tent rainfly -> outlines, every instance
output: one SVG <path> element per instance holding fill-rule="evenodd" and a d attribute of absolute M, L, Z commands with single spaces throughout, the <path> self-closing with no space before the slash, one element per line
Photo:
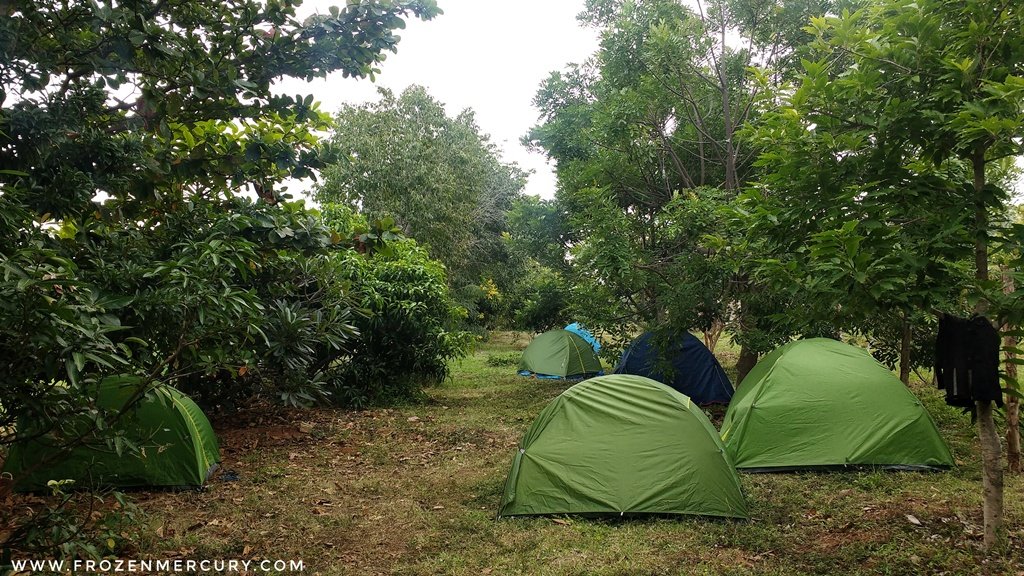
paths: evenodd
<path fill-rule="evenodd" d="M 573 386 L 546 405 L 523 437 L 506 480 L 498 516 L 561 514 L 601 515 L 652 514 L 677 515 L 687 514 L 747 519 L 748 515 L 739 480 L 717 433 L 702 411 L 684 395 L 656 381 L 634 375 L 609 375 L 590 379 Z"/>
<path fill-rule="evenodd" d="M 586 341 L 593 349 L 596 354 L 600 352 L 601 345 L 599 341 L 590 331 L 586 330 L 583 326 L 576 322 L 574 322 L 564 327 L 565 330 L 575 333 Z"/>
<path fill-rule="evenodd" d="M 723 421 L 721 436 L 738 469 L 764 471 L 851 466 L 873 466 L 903 469 L 943 469 L 953 465 L 951 453 L 923 405 L 891 371 L 879 363 L 864 349 L 829 339 L 817 338 L 791 342 L 766 355 L 748 374 L 734 396 Z"/>
<path fill-rule="evenodd" d="M 603 373 L 600 361 L 589 344 L 575 333 L 562 329 L 556 329 L 541 334 L 534 338 L 524 351 L 519 366 L 519 375 L 541 378 L 581 379 L 592 377 Z"/>
<path fill-rule="evenodd" d="M 681 338 L 675 338 L 663 351 L 651 332 L 647 332 L 635 340 L 624 350 L 615 373 L 640 375 L 666 384 L 689 397 L 700 405 L 716 404 L 728 404 L 733 394 L 733 386 L 717 359 L 699 339 L 687 332 Z"/>
<path fill-rule="evenodd" d="M 186 487 L 203 485 L 215 469 L 220 459 L 217 439 L 206 416 L 192 400 L 172 386 L 160 386 L 153 389 L 122 414 L 112 426 L 142 450 L 142 455 L 119 454 L 104 441 L 87 441 L 61 456 L 61 450 L 49 442 L 46 433 L 35 436 L 30 423 L 24 429 L 29 440 L 12 445 L 2 472 L 12 475 L 15 489 L 21 491 L 45 491 L 49 480 L 74 480 L 74 486 L 105 487 Z M 115 384 L 100 384 L 96 403 L 103 409 L 114 412 L 123 410 L 138 394 L 138 387 Z M 92 425 L 88 419 L 83 418 L 71 423 L 85 433 Z"/>

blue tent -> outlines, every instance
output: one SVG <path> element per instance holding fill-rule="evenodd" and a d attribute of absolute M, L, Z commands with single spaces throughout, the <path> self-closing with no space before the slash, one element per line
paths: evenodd
<path fill-rule="evenodd" d="M 585 340 L 593 348 L 595 353 L 599 352 L 601 347 L 600 343 L 595 336 L 584 328 L 578 323 L 574 322 L 564 327 L 564 329 L 576 334 Z"/>
<path fill-rule="evenodd" d="M 665 361 L 659 359 L 659 346 L 653 340 L 653 333 L 647 332 L 632 342 L 623 353 L 615 373 L 639 375 L 653 379 L 668 385 L 691 398 L 695 402 L 700 405 L 718 403 L 728 404 L 733 394 L 733 386 L 716 358 L 700 340 L 688 333 L 670 343 L 666 350 L 672 368 L 670 378 L 665 374 L 667 366 Z"/>

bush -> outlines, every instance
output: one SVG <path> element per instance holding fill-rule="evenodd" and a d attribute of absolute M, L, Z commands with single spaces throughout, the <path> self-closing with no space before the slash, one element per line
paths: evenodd
<path fill-rule="evenodd" d="M 243 200 L 171 202 L 156 222 L 114 218 L 119 206 L 106 206 L 109 216 L 66 222 L 61 232 L 84 280 L 131 305 L 119 310 L 119 329 L 110 337 L 119 345 L 136 347 L 131 358 L 140 374 L 149 374 L 154 366 L 167 363 L 157 374 L 204 404 L 227 406 L 256 395 L 271 397 L 290 405 L 308 405 L 324 398 L 323 370 L 346 354 L 344 343 L 354 334 L 349 286 L 338 269 L 340 253 L 354 251 L 338 244 L 341 239 L 300 203 L 285 203 L 277 207 Z"/>
<path fill-rule="evenodd" d="M 448 360 L 465 355 L 472 342 L 472 335 L 458 329 L 467 312 L 454 303 L 445 281 L 444 268 L 411 239 L 393 243 L 391 253 L 378 253 L 369 258 L 347 253 L 339 271 L 355 289 L 358 305 L 364 312 L 355 316 L 354 323 L 360 334 L 352 342 L 347 360 L 336 366 L 335 400 L 341 404 L 358 407 L 387 400 L 405 399 L 415 395 L 425 385 L 439 382 L 448 376 Z"/>
<path fill-rule="evenodd" d="M 95 560 L 129 554 L 135 542 L 139 540 L 146 518 L 144 511 L 125 497 L 122 492 L 96 493 L 78 493 L 65 491 L 69 486 L 62 482 L 51 482 L 52 498 L 25 512 L 26 518 L 19 518 L 19 526 L 15 533 L 10 535 L 12 540 L 18 543 L 20 553 L 39 557 L 80 558 Z M 9 566 L 10 558 L 0 557 L 0 570 Z"/>
<path fill-rule="evenodd" d="M 391 223 L 359 224 L 347 237 L 331 229 L 299 202 L 274 206 L 242 199 L 169 201 L 148 213 L 132 215 L 126 205 L 114 201 L 82 216 L 66 218 L 57 230 L 16 223 L 32 220 L 13 194 L 0 196 L 0 364 L 6 379 L 0 412 L 0 450 L 24 436 L 43 429 L 54 445 L 72 446 L 86 438 L 135 453 L 110 426 L 110 416 L 95 406 L 95 386 L 109 380 L 142 386 L 161 382 L 177 386 L 205 406 L 229 407 L 258 395 L 292 405 L 307 405 L 328 399 L 354 406 L 414 396 L 422 386 L 447 377 L 447 361 L 466 352 L 472 336 L 456 329 L 466 312 L 453 303 L 444 280 L 444 269 L 411 240 L 399 240 Z M 11 512 L 0 510 L 0 526 L 20 526 L 2 545 L 9 550 L 70 543 L 60 550 L 64 557 L 104 552 L 74 538 L 75 517 L 64 503 L 39 517 L 13 519 Z M 89 426 L 70 425 L 85 418 Z"/>
<path fill-rule="evenodd" d="M 507 352 L 505 353 L 496 353 L 488 354 L 486 361 L 486 365 L 494 367 L 501 367 L 518 366 L 522 356 L 522 354 L 518 352 Z"/>
<path fill-rule="evenodd" d="M 535 273 L 531 275 L 528 283 L 523 287 L 522 303 L 515 316 L 516 326 L 520 328 L 535 332 L 541 332 L 566 325 L 569 321 L 570 290 L 565 280 L 558 273 L 546 268 L 538 268 Z"/>

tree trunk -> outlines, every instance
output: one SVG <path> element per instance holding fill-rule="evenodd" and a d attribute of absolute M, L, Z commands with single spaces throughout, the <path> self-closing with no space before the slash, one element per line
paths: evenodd
<path fill-rule="evenodd" d="M 1018 396 L 1006 395 L 1006 406 L 1007 428 L 1006 433 L 1007 469 L 1012 474 L 1021 474 L 1021 451 L 1019 425 L 1020 404 Z M 1005 373 L 1011 381 L 1017 382 L 1017 365 L 1011 361 L 1016 358 L 1016 354 L 1009 350 L 1017 347 L 1018 339 L 1014 336 L 1006 335 L 1003 340 L 1003 346 L 1008 349 L 1006 353 Z M 1002 264 L 1001 269 L 1003 292 L 1010 295 L 1015 289 L 1013 277 L 1008 266 Z M 1008 328 L 1013 329 L 1012 325 Z"/>
<path fill-rule="evenodd" d="M 909 381 L 911 370 L 911 359 L 912 329 L 908 316 L 904 314 L 901 324 L 900 364 L 900 379 L 905 385 L 909 385 Z"/>
<path fill-rule="evenodd" d="M 748 346 L 742 346 L 736 367 L 737 369 L 737 380 L 736 385 L 739 386 L 747 375 L 757 363 L 758 359 L 758 354 L 750 349 Z"/>
<path fill-rule="evenodd" d="M 1001 530 L 1003 505 L 1003 473 L 1000 461 L 1001 451 L 1000 443 L 994 422 L 992 402 L 987 401 L 976 401 L 978 432 L 981 442 L 983 462 L 984 534 L 984 546 L 987 550 L 992 548 L 998 541 L 998 537 Z"/>
<path fill-rule="evenodd" d="M 734 135 L 735 129 L 733 123 L 729 87 L 730 88 L 724 68 L 725 64 L 722 60 L 725 56 L 726 36 L 726 30 L 725 15 L 723 10 L 720 29 L 721 37 L 721 57 L 716 61 L 723 111 L 723 128 L 725 144 L 725 178 L 724 189 L 730 191 L 738 189 L 738 180 L 736 168 L 736 149 L 734 143 Z"/>
<path fill-rule="evenodd" d="M 704 342 L 707 348 L 713 353 L 724 330 L 725 326 L 724 322 L 716 318 L 712 323 L 708 330 L 704 330 Z"/>
<path fill-rule="evenodd" d="M 1007 459 L 1009 472 L 1013 474 L 1020 474 L 1022 471 L 1021 458 L 1021 439 L 1019 430 L 1020 422 L 1020 405 L 1019 398 L 1012 396 L 1007 398 Z"/>
<path fill-rule="evenodd" d="M 991 549 L 997 542 L 1001 529 L 1003 505 L 1003 470 L 1001 464 L 1001 447 L 993 416 L 993 408 L 990 401 L 976 401 L 978 433 L 982 451 L 983 463 L 983 484 L 984 546 L 986 550 Z M 972 155 L 972 162 L 975 198 L 975 277 L 980 283 L 989 280 L 987 244 L 988 218 L 983 192 L 985 185 L 985 147 L 979 144 Z M 975 310 L 978 314 L 985 314 L 989 304 L 982 298 L 978 303 Z"/>
<path fill-rule="evenodd" d="M 658 326 L 663 326 L 668 320 L 668 309 L 663 305 L 657 302 L 656 298 L 652 296 L 652 301 L 654 301 L 655 313 L 655 321 Z"/>

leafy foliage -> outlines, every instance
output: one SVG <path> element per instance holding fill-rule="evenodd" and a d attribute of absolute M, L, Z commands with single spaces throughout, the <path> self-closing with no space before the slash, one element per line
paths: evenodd
<path fill-rule="evenodd" d="M 514 164 L 502 163 L 497 148 L 480 130 L 470 109 L 451 119 L 441 103 L 431 97 L 423 87 L 413 85 L 398 95 L 381 88 L 379 103 L 341 107 L 325 151 L 332 159 L 314 196 L 322 203 L 341 203 L 366 215 L 369 220 L 392 217 L 405 235 L 416 238 L 432 256 L 446 265 L 452 287 L 475 285 L 488 278 L 503 280 L 508 276 L 509 256 L 500 236 L 507 227 L 505 215 L 525 183 L 526 174 Z"/>
<path fill-rule="evenodd" d="M 989 235 L 987 211 L 999 211 L 1006 197 L 998 187 L 985 187 L 980 195 L 975 192 L 972 158 L 978 151 L 994 159 L 1005 152 L 1020 99 L 1013 76 L 997 60 L 977 63 L 985 67 L 969 72 L 953 54 L 976 54 L 981 31 L 960 30 L 952 43 L 940 30 L 959 30 L 960 10 L 947 6 L 933 11 L 883 3 L 844 17 L 814 18 L 807 30 L 817 35 L 791 94 L 764 100 L 762 121 L 749 136 L 763 152 L 758 162 L 765 175 L 744 200 L 751 216 L 751 232 L 772 255 L 762 270 L 775 277 L 775 286 L 787 285 L 812 299 L 818 314 L 841 318 L 838 324 L 848 330 L 884 334 L 893 320 L 909 320 L 919 310 L 961 311 L 965 306 L 962 297 L 972 284 L 970 263 L 978 234 Z M 966 114 L 982 113 L 992 118 L 974 117 L 971 126 L 999 125 L 983 138 L 964 124 Z M 976 222 L 976 206 L 982 206 L 983 222 Z M 869 32 L 867 21 L 879 25 Z M 1006 11 L 996 20 L 1013 17 Z M 878 322 L 888 312 L 890 321 Z"/>
<path fill-rule="evenodd" d="M 208 5 L 154 1 L 111 4 L 68 4 L 54 1 L 5 3 L 0 42 L 6 57 L 0 65 L 0 101 L 5 101 L 0 142 L 0 166 L 25 173 L 6 181 L 18 180 L 35 212 L 59 217 L 89 211 L 89 200 L 100 190 L 119 197 L 144 201 L 159 196 L 180 196 L 185 189 L 202 192 L 240 188 L 250 183 L 265 200 L 274 201 L 273 184 L 283 176 L 305 176 L 320 165 L 309 134 L 323 119 L 310 97 L 275 95 L 271 90 L 272 81 L 285 75 L 310 79 L 339 69 L 345 76 L 371 76 L 384 51 L 394 51 L 398 38 L 392 31 L 404 25 L 402 16 L 432 17 L 438 10 L 431 0 L 350 3 L 343 9 L 299 23 L 294 14 L 298 1 L 231 0 Z"/>
<path fill-rule="evenodd" d="M 410 239 L 393 245 L 392 254 L 377 254 L 368 259 L 349 254 L 338 268 L 338 275 L 359 288 L 358 306 L 364 311 L 354 319 L 359 335 L 350 345 L 346 361 L 336 365 L 337 379 L 335 399 L 342 404 L 359 407 L 385 400 L 403 399 L 415 394 L 423 384 L 438 382 L 449 375 L 448 361 L 466 354 L 472 341 L 471 335 L 458 329 L 466 312 L 452 301 L 442 266 L 429 258 L 425 250 Z"/>
<path fill-rule="evenodd" d="M 587 325 L 625 338 L 639 327 L 658 327 L 673 331 L 708 328 L 726 323 L 744 348 L 759 353 L 793 332 L 757 314 L 778 311 L 772 305 L 787 298 L 751 281 L 748 268 L 756 245 L 742 241 L 745 230 L 731 219 L 726 208 L 734 202 L 740 187 L 758 177 L 753 161 L 758 148 L 737 138 L 739 129 L 758 118 L 754 102 L 785 74 L 781 71 L 807 34 L 792 32 L 793 18 L 829 9 L 831 3 L 804 3 L 784 9 L 773 3 L 712 2 L 692 8 L 675 1 L 590 0 L 579 19 L 600 31 L 601 48 L 590 61 L 551 74 L 538 90 L 534 103 L 541 112 L 541 121 L 523 140 L 556 160 L 560 185 L 554 214 L 564 214 L 565 231 L 559 230 L 558 241 L 545 240 L 546 251 L 556 256 L 561 251 L 572 282 L 586 303 L 575 312 Z M 751 75 L 750 67 L 759 64 L 773 71 Z"/>
<path fill-rule="evenodd" d="M 230 0 L 214 3 L 148 1 L 95 3 L 17 0 L 0 5 L 0 223 L 0 368 L 4 373 L 0 430 L 0 448 L 30 430 L 41 430 L 70 447 L 92 435 L 131 452 L 112 424 L 116 416 L 94 409 L 95 384 L 112 380 L 146 389 L 161 382 L 179 384 L 208 402 L 226 404 L 250 394 L 272 395 L 290 404 L 308 404 L 327 388 L 327 367 L 345 358 L 347 341 L 353 336 L 351 287 L 337 269 L 365 242 L 333 233 L 301 205 L 289 204 L 276 187 L 286 177 L 306 177 L 321 166 L 314 133 L 327 125 L 312 97 L 274 94 L 271 83 L 284 76 L 311 78 L 339 70 L 344 76 L 372 76 L 385 51 L 394 51 L 405 17 L 430 18 L 439 12 L 432 0 L 361 1 L 300 22 L 295 16 L 299 0 Z M 23 547 L 31 530 L 67 527 L 57 514 L 33 519 L 1 544 L 7 550 Z M 236 198 L 248 189 L 258 195 L 258 203 Z M 63 426 L 83 414 L 90 426 Z M 9 510 L 1 510 L 0 525 L 9 525 Z"/>
<path fill-rule="evenodd" d="M 517 294 L 518 307 L 514 317 L 517 326 L 539 333 L 564 326 L 572 321 L 572 291 L 564 277 L 557 272 L 540 266 L 532 266 L 519 287 Z"/>
<path fill-rule="evenodd" d="M 338 278 L 336 258 L 327 249 L 340 239 L 297 203 L 287 203 L 278 208 L 238 198 L 216 203 L 199 200 L 172 204 L 149 221 L 129 222 L 112 216 L 64 222 L 61 241 L 79 265 L 80 277 L 105 293 L 118 294 L 132 305 L 125 307 L 118 320 L 126 326 L 117 334 L 116 342 L 146 344 L 134 352 L 133 361 L 141 367 L 166 362 L 160 378 L 214 404 L 255 394 L 272 394 L 292 404 L 309 404 L 316 398 L 301 387 L 317 380 L 316 374 L 343 354 L 343 343 L 356 332 L 349 322 L 351 307 L 348 285 Z M 103 211 L 116 212 L 116 204 L 110 204 Z"/>
<path fill-rule="evenodd" d="M 1024 44 L 1015 32 L 1024 22 L 1024 12 L 1018 4 L 980 0 L 963 5 L 935 2 L 880 1 L 853 13 L 812 18 L 806 31 L 816 35 L 796 83 L 763 102 L 764 122 L 754 132 L 766 174 L 748 200 L 755 233 L 768 238 L 768 250 L 774 254 L 765 267 L 794 279 L 815 306 L 884 343 L 891 337 L 892 320 L 873 325 L 881 317 L 895 317 L 901 324 L 901 370 L 905 383 L 915 360 L 912 323 L 921 310 L 955 312 L 968 308 L 997 317 L 1020 316 L 1002 295 L 1002 287 L 989 279 L 990 240 L 1000 232 L 1008 195 L 989 178 L 990 169 L 1006 156 L 1019 155 L 1024 129 L 1024 80 L 1020 79 Z M 999 540 L 1003 487 L 1000 444 L 989 401 L 975 403 L 984 469 L 984 544 L 989 549 Z"/>
<path fill-rule="evenodd" d="M 38 510 L 28 509 L 29 518 L 23 520 L 11 540 L 21 543 L 22 551 L 38 558 L 53 555 L 66 558 L 83 558 L 98 560 L 131 551 L 132 541 L 137 538 L 141 526 L 146 522 L 146 516 L 140 507 L 127 499 L 123 493 L 115 492 L 100 494 L 78 494 L 71 492 L 72 484 L 62 481 L 52 481 L 50 485 L 52 493 L 51 501 L 41 505 Z M 10 558 L 0 553 L 0 565 L 9 566 Z"/>
<path fill-rule="evenodd" d="M 492 367 L 513 367 L 518 365 L 521 359 L 522 355 L 520 352 L 506 352 L 502 353 L 488 353 L 486 360 L 486 365 Z"/>

